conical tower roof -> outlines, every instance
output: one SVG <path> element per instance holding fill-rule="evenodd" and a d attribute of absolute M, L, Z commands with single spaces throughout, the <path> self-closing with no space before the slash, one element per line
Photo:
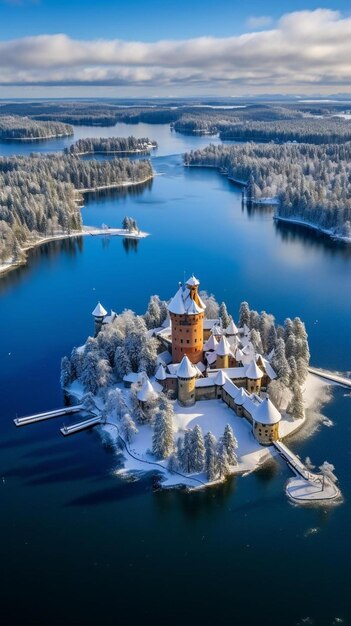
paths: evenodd
<path fill-rule="evenodd" d="M 92 313 L 93 316 L 96 317 L 105 317 L 107 314 L 107 312 L 100 302 L 99 301 Z"/>
<path fill-rule="evenodd" d="M 230 354 L 230 345 L 228 341 L 225 336 L 222 336 L 216 350 L 216 354 L 219 356 L 225 356 Z"/>
<path fill-rule="evenodd" d="M 214 380 L 215 384 L 219 386 L 223 386 L 227 381 L 230 381 L 231 382 L 229 377 L 227 375 L 223 370 L 220 370 L 217 374 Z"/>
<path fill-rule="evenodd" d="M 189 286 L 198 286 L 200 283 L 198 279 L 192 273 L 192 276 L 186 281 L 186 285 Z"/>
<path fill-rule="evenodd" d="M 254 360 L 253 360 L 249 366 L 247 368 L 246 372 L 246 376 L 248 379 L 257 380 L 261 379 L 263 377 L 263 373 L 262 371 Z"/>
<path fill-rule="evenodd" d="M 238 333 L 238 329 L 233 320 L 231 320 L 229 324 L 225 330 L 226 335 L 237 335 Z"/>
<path fill-rule="evenodd" d="M 204 350 L 208 350 L 207 351 L 211 350 L 215 351 L 218 345 L 218 342 L 215 336 L 211 334 L 210 336 L 204 345 Z"/>
<path fill-rule="evenodd" d="M 190 379 L 196 377 L 197 371 L 196 373 L 196 369 L 192 364 L 187 356 L 185 355 L 182 360 L 177 370 L 177 377 L 185 379 Z"/>
<path fill-rule="evenodd" d="M 155 399 L 158 395 L 155 391 L 151 384 L 150 380 L 147 378 L 144 382 L 140 390 L 138 391 L 137 396 L 138 400 L 144 402 Z"/>
<path fill-rule="evenodd" d="M 162 381 L 166 379 L 166 373 L 165 369 L 162 364 L 160 364 L 155 375 L 155 378 L 160 381 Z"/>
<path fill-rule="evenodd" d="M 281 419 L 281 415 L 280 413 L 273 404 L 269 398 L 265 398 L 262 403 L 258 405 L 252 416 L 255 421 L 262 424 L 273 424 L 278 423 Z"/>

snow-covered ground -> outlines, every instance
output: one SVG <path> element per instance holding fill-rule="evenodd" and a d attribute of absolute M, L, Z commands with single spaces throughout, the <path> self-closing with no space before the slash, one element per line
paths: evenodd
<path fill-rule="evenodd" d="M 320 501 L 324 504 L 328 501 L 333 501 L 341 496 L 340 490 L 338 488 L 332 481 L 326 479 L 323 486 L 322 480 L 317 482 L 308 481 L 300 477 L 296 477 L 289 480 L 286 486 L 286 493 L 291 500 L 301 503 L 315 503 Z"/>

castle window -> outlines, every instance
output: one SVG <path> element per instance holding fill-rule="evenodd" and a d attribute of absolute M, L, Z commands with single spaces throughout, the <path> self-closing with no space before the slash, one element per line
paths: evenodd
<path fill-rule="evenodd" d="M 187 342 L 188 345 L 190 342 L 190 340 L 186 340 Z"/>

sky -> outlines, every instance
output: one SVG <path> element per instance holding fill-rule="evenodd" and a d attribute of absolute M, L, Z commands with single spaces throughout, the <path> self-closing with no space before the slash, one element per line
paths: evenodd
<path fill-rule="evenodd" d="M 59 0 L 0 0 L 0 97 L 67 97 L 71 96 L 144 97 L 218 96 L 231 97 L 268 93 L 325 95 L 351 92 L 351 3 L 345 1 L 273 0 L 269 1 L 207 0 L 124 0 Z"/>

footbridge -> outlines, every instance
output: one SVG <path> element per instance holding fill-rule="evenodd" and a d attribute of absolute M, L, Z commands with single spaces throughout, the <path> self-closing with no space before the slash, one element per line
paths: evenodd
<path fill-rule="evenodd" d="M 14 420 L 15 425 L 18 427 L 50 419 L 66 415 L 77 413 L 84 409 L 84 405 L 75 405 L 53 410 L 46 412 L 39 413 L 27 416 L 16 418 Z"/>
<path fill-rule="evenodd" d="M 341 374 L 318 368 L 313 367 L 309 367 L 308 370 L 311 373 L 324 379 L 329 381 L 334 382 L 345 387 L 351 388 L 351 379 Z"/>

